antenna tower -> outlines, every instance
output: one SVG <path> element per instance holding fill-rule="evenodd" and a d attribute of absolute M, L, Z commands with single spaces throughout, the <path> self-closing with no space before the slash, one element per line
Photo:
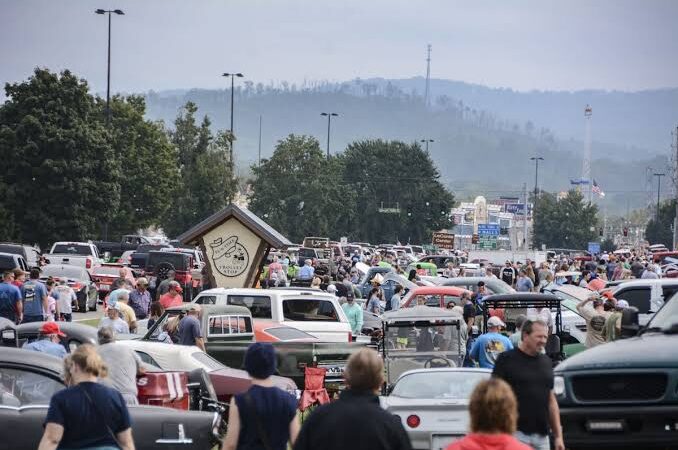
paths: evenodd
<path fill-rule="evenodd" d="M 430 107 L 430 71 L 431 51 L 432 47 L 431 44 L 428 44 L 427 49 L 427 60 L 426 58 L 427 64 L 426 80 L 425 89 L 425 94 L 424 98 L 426 107 Z"/>
<path fill-rule="evenodd" d="M 592 189 L 591 168 L 590 164 L 591 162 L 591 124 L 592 108 L 587 104 L 584 114 L 585 118 L 585 148 L 583 161 L 581 182 L 585 183 L 582 191 L 584 200 L 588 200 L 590 204 L 592 200 Z"/>

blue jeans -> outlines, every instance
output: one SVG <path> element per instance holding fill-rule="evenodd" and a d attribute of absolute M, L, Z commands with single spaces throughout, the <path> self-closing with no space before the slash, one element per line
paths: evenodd
<path fill-rule="evenodd" d="M 516 431 L 514 437 L 523 443 L 530 446 L 536 450 L 550 450 L 550 444 L 549 439 L 547 435 L 533 434 L 526 434 L 520 431 Z"/>
<path fill-rule="evenodd" d="M 24 315 L 22 323 L 26 323 L 37 322 L 45 321 L 43 315 Z"/>

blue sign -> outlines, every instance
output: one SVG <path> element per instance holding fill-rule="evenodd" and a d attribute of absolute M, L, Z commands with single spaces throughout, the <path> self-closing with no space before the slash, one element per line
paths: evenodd
<path fill-rule="evenodd" d="M 500 234 L 500 228 L 499 224 L 478 224 L 478 234 L 482 236 L 499 236 Z"/>
<path fill-rule="evenodd" d="M 510 213 L 520 216 L 525 216 L 525 203 L 515 203 L 513 204 L 505 204 L 505 212 Z M 532 211 L 532 204 L 528 204 L 527 212 L 529 217 Z"/>
<path fill-rule="evenodd" d="M 596 242 L 589 242 L 588 245 L 588 252 L 592 254 L 592 255 L 599 254 L 600 254 L 600 243 Z"/>

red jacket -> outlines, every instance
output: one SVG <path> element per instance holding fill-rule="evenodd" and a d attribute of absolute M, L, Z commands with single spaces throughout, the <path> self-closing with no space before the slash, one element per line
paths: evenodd
<path fill-rule="evenodd" d="M 459 441 L 449 445 L 445 450 L 532 450 L 532 447 L 522 443 L 512 436 L 508 434 L 485 434 L 473 433 L 468 435 Z"/>

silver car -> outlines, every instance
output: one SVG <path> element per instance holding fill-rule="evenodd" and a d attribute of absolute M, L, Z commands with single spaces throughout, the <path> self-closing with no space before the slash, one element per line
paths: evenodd
<path fill-rule="evenodd" d="M 437 369 L 419 369 L 406 372 L 399 377 L 388 396 L 380 397 L 382 408 L 399 417 L 409 436 L 414 449 L 422 449 L 443 450 L 451 443 L 462 438 L 469 430 L 468 402 L 472 391 L 479 382 L 490 378 L 492 372 L 488 369 L 472 368 L 439 368 Z"/>

